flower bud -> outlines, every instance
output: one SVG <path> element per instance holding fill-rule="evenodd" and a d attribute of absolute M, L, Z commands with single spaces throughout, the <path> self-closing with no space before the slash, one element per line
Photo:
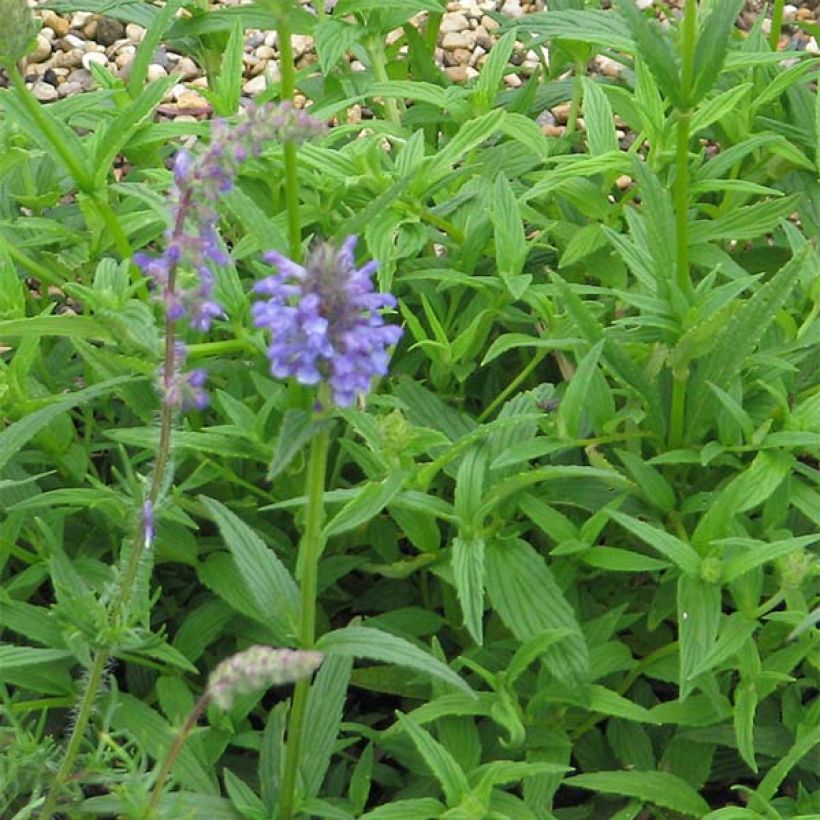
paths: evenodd
<path fill-rule="evenodd" d="M 0 0 L 0 59 L 0 65 L 11 65 L 17 63 L 30 52 L 37 32 L 36 24 L 26 0 Z"/>
<path fill-rule="evenodd" d="M 800 589 L 804 582 L 817 572 L 817 563 L 815 558 L 803 548 L 793 551 L 779 559 L 778 563 L 781 579 L 781 586 L 784 591 L 791 591 Z"/>
<path fill-rule="evenodd" d="M 700 568 L 700 578 L 707 583 L 714 584 L 720 584 L 723 573 L 723 562 L 718 556 L 707 556 L 702 560 Z"/>
<path fill-rule="evenodd" d="M 226 711 L 232 708 L 236 696 L 242 694 L 250 694 L 271 686 L 295 682 L 312 674 L 322 662 L 323 656 L 321 652 L 271 648 L 266 646 L 256 645 L 234 655 L 221 662 L 212 673 L 209 679 L 207 692 L 214 704 Z"/>

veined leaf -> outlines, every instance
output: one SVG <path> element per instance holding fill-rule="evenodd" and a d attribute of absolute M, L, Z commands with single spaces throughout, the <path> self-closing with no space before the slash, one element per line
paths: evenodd
<path fill-rule="evenodd" d="M 700 578 L 683 575 L 678 579 L 677 596 L 677 609 L 680 663 L 680 697 L 683 701 L 693 690 L 695 676 L 709 654 L 717 637 L 721 612 L 721 588 L 719 584 L 708 583 Z"/>
<path fill-rule="evenodd" d="M 589 652 L 575 615 L 544 561 L 531 546 L 518 538 L 504 541 L 493 541 L 488 544 L 487 555 L 486 586 L 492 603 L 507 628 L 522 642 L 554 629 L 566 629 L 571 633 L 558 643 L 546 648 L 543 658 L 550 672 L 561 681 L 575 690 L 583 689 L 589 678 Z"/>
<path fill-rule="evenodd" d="M 445 794 L 448 805 L 456 806 L 469 791 L 469 784 L 463 771 L 456 761 L 443 745 L 434 739 L 430 733 L 420 726 L 410 717 L 397 711 L 396 716 L 399 724 L 409 736 L 432 773 L 440 783 Z"/>
<path fill-rule="evenodd" d="M 484 565 L 485 543 L 483 537 L 467 538 L 456 537 L 453 542 L 452 564 L 454 581 L 464 617 L 464 623 L 474 641 L 480 645 L 483 641 L 484 587 Z"/>
<path fill-rule="evenodd" d="M 200 495 L 201 501 L 219 528 L 258 612 L 270 621 L 283 634 L 295 632 L 298 621 L 299 603 L 299 591 L 291 575 L 275 554 L 248 525 L 220 502 Z"/>
<path fill-rule="evenodd" d="M 697 575 L 700 569 L 700 556 L 690 545 L 682 541 L 675 536 L 647 523 L 641 521 L 633 517 L 615 510 L 610 510 L 607 515 L 673 562 L 684 572 L 690 575 Z"/>
<path fill-rule="evenodd" d="M 401 471 L 395 471 L 382 481 L 368 483 L 357 489 L 355 494 L 324 527 L 323 537 L 329 538 L 355 528 L 369 521 L 394 500 L 401 489 L 405 479 L 405 474 Z"/>
<path fill-rule="evenodd" d="M 598 792 L 621 795 L 668 808 L 700 819 L 709 812 L 710 808 L 704 799 L 690 786 L 684 780 L 665 772 L 641 771 L 608 771 L 582 774 L 567 778 L 562 782 L 566 785 Z"/>
<path fill-rule="evenodd" d="M 317 649 L 329 655 L 366 658 L 407 667 L 439 679 L 461 690 L 471 694 L 472 690 L 460 677 L 440 661 L 414 644 L 400 637 L 375 629 L 364 626 L 351 625 L 328 633 L 322 636 L 317 643 Z"/>

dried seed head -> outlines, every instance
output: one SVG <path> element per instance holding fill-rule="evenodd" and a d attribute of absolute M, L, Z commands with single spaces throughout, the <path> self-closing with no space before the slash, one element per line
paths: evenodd
<path fill-rule="evenodd" d="M 0 25 L 0 65 L 11 65 L 18 62 L 31 51 L 37 31 L 37 26 L 26 0 L 0 0 L 0 20 L 4 21 Z"/>
<path fill-rule="evenodd" d="M 214 704 L 226 711 L 231 708 L 237 695 L 248 694 L 276 685 L 295 682 L 312 674 L 322 662 L 324 655 L 315 651 L 280 649 L 257 645 L 234 655 L 221 662 L 212 673 L 209 679 L 207 692 Z"/>

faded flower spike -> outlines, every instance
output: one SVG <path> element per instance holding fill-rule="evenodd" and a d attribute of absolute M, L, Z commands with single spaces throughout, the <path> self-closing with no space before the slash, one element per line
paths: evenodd
<path fill-rule="evenodd" d="M 37 32 L 37 27 L 30 8 L 26 0 L 0 0 L 0 18 L 3 22 L 0 26 L 0 65 L 13 65 L 27 55 L 31 49 Z"/>
<path fill-rule="evenodd" d="M 321 663 L 324 656 L 321 652 L 302 650 L 276 649 L 261 645 L 255 645 L 224 660 L 215 669 L 210 676 L 206 693 L 213 703 L 225 711 L 231 709 L 237 695 L 253 693 L 271 686 L 295 682 L 311 675 Z"/>
<path fill-rule="evenodd" d="M 294 377 L 304 385 L 326 383 L 330 388 L 334 403 L 343 407 L 352 405 L 358 395 L 369 392 L 374 376 L 386 375 L 389 359 L 388 348 L 396 344 L 402 335 L 400 326 L 384 324 L 382 309 L 395 307 L 397 301 L 391 294 L 374 292 L 372 277 L 378 263 L 371 262 L 357 269 L 354 260 L 355 237 L 349 237 L 340 250 L 327 242 L 315 248 L 304 267 L 272 250 L 262 257 L 278 268 L 278 273 L 261 280 L 253 290 L 269 298 L 253 305 L 254 324 L 258 327 L 270 330 L 272 337 L 268 352 L 272 374 L 278 378 Z"/>

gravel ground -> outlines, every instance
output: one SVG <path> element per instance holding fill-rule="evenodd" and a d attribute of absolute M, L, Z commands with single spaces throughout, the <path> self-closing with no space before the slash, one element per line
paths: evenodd
<path fill-rule="evenodd" d="M 126 78 L 137 46 L 145 34 L 145 30 L 134 24 L 125 25 L 117 20 L 86 12 L 63 16 L 39 7 L 37 0 L 30 0 L 43 25 L 35 49 L 26 62 L 26 79 L 39 101 L 49 102 L 94 89 L 95 83 L 91 71 L 91 63 L 96 63 Z M 450 3 L 442 22 L 436 60 L 453 82 L 462 83 L 476 77 L 494 42 L 497 23 L 487 12 L 499 12 L 513 19 L 544 8 L 544 0 L 458 0 Z M 202 70 L 192 59 L 161 46 L 156 52 L 148 71 L 149 80 L 173 74 L 180 79 L 170 90 L 160 109 L 165 117 L 202 118 L 210 113 L 209 103 L 198 91 L 207 84 Z M 264 90 L 269 81 L 277 82 L 279 75 L 279 55 L 276 32 L 248 29 L 245 38 L 243 93 L 250 98 Z M 817 41 L 792 24 L 797 21 L 816 22 L 819 16 L 817 0 L 785 6 L 785 25 L 780 48 L 805 50 L 820 54 Z M 517 87 L 538 64 L 539 55 L 523 49 L 513 57 L 518 70 L 504 78 L 509 87 Z M 296 35 L 292 40 L 298 66 L 303 67 L 317 60 L 310 37 Z M 748 28 L 764 4 L 756 0 L 749 3 L 740 21 L 741 28 Z M 607 75 L 617 72 L 619 64 L 599 55 L 592 69 Z M 655 1 L 659 16 L 668 13 L 670 2 Z M 223 0 L 215 5 L 239 5 L 248 0 Z M 354 70 L 364 70 L 364 66 L 353 58 L 350 64 Z M 638 0 L 638 6 L 653 6 L 653 0 Z M 398 39 L 402 31 L 397 29 L 387 41 Z M 554 111 L 559 124 L 561 111 Z M 296 104 L 305 104 L 302 97 Z M 362 114 L 354 110 L 353 117 Z"/>

